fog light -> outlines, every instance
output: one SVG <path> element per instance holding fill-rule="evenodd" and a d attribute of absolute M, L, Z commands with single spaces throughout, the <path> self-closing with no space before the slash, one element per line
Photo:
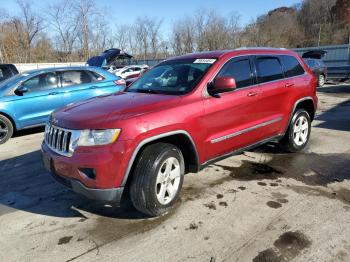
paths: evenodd
<path fill-rule="evenodd" d="M 80 173 L 81 173 L 90 178 L 91 179 L 96 179 L 96 174 L 95 169 L 91 168 L 79 168 Z"/>

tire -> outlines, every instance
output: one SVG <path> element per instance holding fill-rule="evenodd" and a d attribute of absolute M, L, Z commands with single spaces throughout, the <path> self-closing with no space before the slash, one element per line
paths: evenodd
<path fill-rule="evenodd" d="M 323 87 L 325 84 L 325 76 L 322 74 L 320 74 L 318 78 L 318 87 Z"/>
<path fill-rule="evenodd" d="M 184 177 L 184 161 L 182 153 L 179 148 L 173 145 L 164 143 L 157 143 L 148 146 L 144 149 L 137 160 L 130 187 L 130 198 L 135 208 L 142 213 L 152 216 L 158 216 L 167 213 L 175 204 L 179 197 Z M 171 168 L 174 170 L 170 172 Z"/>
<path fill-rule="evenodd" d="M 0 115 L 0 144 L 4 144 L 6 142 L 12 137 L 14 129 L 13 126 L 12 122 L 6 117 L 2 115 Z"/>
<path fill-rule="evenodd" d="M 310 137 L 311 127 L 311 120 L 309 115 L 307 111 L 303 109 L 298 109 L 293 115 L 292 119 L 285 135 L 280 142 L 283 149 L 288 152 L 298 152 L 304 149 L 308 143 Z"/>

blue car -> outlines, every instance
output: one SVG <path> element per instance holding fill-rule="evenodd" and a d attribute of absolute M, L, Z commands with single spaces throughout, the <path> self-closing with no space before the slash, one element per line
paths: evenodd
<path fill-rule="evenodd" d="M 112 74 L 101 68 L 95 67 L 66 67 L 64 68 L 53 68 L 41 69 L 30 71 L 16 75 L 0 83 L 0 144 L 5 143 L 12 135 L 14 130 L 19 130 L 37 126 L 44 125 L 52 111 L 71 103 L 89 98 L 121 91 L 125 88 L 125 81 L 119 77 Z"/>

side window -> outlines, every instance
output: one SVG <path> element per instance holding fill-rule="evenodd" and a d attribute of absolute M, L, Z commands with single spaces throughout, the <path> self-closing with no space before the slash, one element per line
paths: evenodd
<path fill-rule="evenodd" d="M 92 82 L 94 82 L 101 81 L 105 79 L 106 78 L 101 75 L 93 71 L 86 71 L 89 75 L 90 73 L 91 79 L 92 77 Z"/>
<path fill-rule="evenodd" d="M 307 63 L 310 68 L 311 66 L 311 68 L 316 66 L 315 61 L 313 60 L 306 60 L 306 64 Z"/>
<path fill-rule="evenodd" d="M 73 70 L 69 70 L 71 71 L 66 71 L 62 72 L 62 87 L 66 87 L 76 85 L 84 84 L 94 82 L 94 79 L 93 79 L 91 74 L 84 70 L 79 70 L 75 71 Z"/>
<path fill-rule="evenodd" d="M 299 62 L 295 57 L 291 56 L 281 56 L 280 58 L 284 67 L 286 77 L 291 77 L 300 75 L 304 74 L 304 70 L 302 66 L 301 66 Z"/>
<path fill-rule="evenodd" d="M 249 59 L 247 59 L 249 58 L 237 61 L 230 61 L 224 65 L 220 72 L 219 72 L 218 76 L 227 76 L 232 77 L 235 79 L 237 88 L 240 88 L 252 85 L 253 83 L 252 72 Z"/>
<path fill-rule="evenodd" d="M 42 91 L 56 88 L 58 87 L 59 79 L 57 73 L 53 72 L 42 74 L 41 74 L 29 79 L 22 84 L 22 86 L 25 86 L 28 90 L 28 92 Z"/>
<path fill-rule="evenodd" d="M 257 64 L 258 82 L 261 83 L 277 80 L 282 79 L 283 77 L 283 73 L 281 65 L 277 57 L 260 57 L 258 58 L 257 59 Z"/>

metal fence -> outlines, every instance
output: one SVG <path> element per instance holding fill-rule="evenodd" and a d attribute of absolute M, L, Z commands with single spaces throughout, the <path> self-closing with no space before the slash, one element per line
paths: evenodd
<path fill-rule="evenodd" d="M 71 62 L 69 63 L 25 63 L 15 64 L 15 65 L 19 72 L 22 72 L 30 70 L 45 68 L 58 67 L 78 66 L 84 66 L 85 64 L 85 62 Z"/>
<path fill-rule="evenodd" d="M 334 45 L 330 46 L 327 46 L 311 47 L 292 49 L 295 51 L 300 55 L 308 51 L 317 50 L 323 50 L 327 51 L 327 54 L 323 57 L 322 61 L 323 60 L 327 66 L 341 66 L 350 65 L 350 45 Z"/>

